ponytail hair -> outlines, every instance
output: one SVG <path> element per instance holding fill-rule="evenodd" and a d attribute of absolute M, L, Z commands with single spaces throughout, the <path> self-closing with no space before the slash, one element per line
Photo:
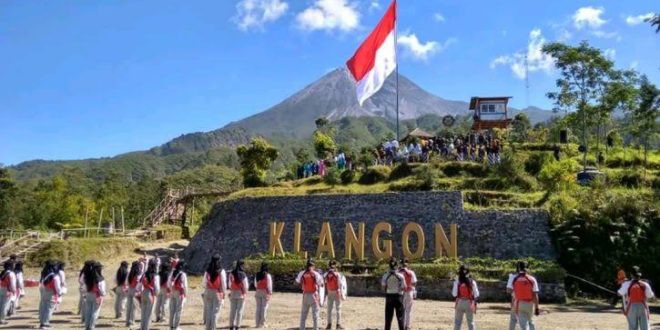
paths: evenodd
<path fill-rule="evenodd" d="M 134 279 L 140 275 L 140 262 L 138 261 L 134 261 L 131 265 L 131 267 L 128 277 L 129 282 L 133 281 Z"/>
<path fill-rule="evenodd" d="M 220 266 L 220 260 L 221 258 L 219 254 L 215 254 L 211 259 L 207 267 L 206 273 L 207 272 L 210 278 L 211 282 L 214 282 L 217 278 L 219 276 L 221 267 Z"/>
<path fill-rule="evenodd" d="M 245 272 L 244 271 L 244 261 L 240 259 L 236 261 L 236 265 L 233 271 L 232 270 L 233 279 L 235 283 L 240 283 L 246 276 Z"/>
<path fill-rule="evenodd" d="M 128 262 L 124 261 L 122 261 L 119 268 L 118 269 L 116 274 L 116 278 L 115 278 L 118 285 L 123 285 L 126 281 L 128 279 L 129 271 L 128 266 Z"/>
<path fill-rule="evenodd" d="M 458 280 L 460 284 L 464 284 L 468 285 L 468 288 L 471 288 L 471 276 L 470 271 L 468 267 L 464 265 L 459 266 L 458 275 Z"/>

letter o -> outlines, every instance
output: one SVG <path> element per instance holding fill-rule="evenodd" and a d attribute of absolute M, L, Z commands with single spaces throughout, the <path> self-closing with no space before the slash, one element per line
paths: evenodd
<path fill-rule="evenodd" d="M 425 246 L 425 238 L 424 233 L 422 227 L 418 224 L 413 222 L 409 222 L 404 228 L 402 235 L 402 248 L 404 257 L 411 259 L 419 259 L 423 258 Z M 413 252 L 410 250 L 409 241 L 411 233 L 414 233 L 417 237 L 417 242 L 418 242 L 416 251 Z"/>

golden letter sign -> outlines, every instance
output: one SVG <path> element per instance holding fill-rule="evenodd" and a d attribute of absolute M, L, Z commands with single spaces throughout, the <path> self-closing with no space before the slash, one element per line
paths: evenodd
<path fill-rule="evenodd" d="M 426 240 L 424 230 L 418 223 L 410 222 L 405 225 L 401 235 L 402 251 L 404 257 L 414 260 L 424 257 Z M 440 223 L 434 226 L 434 253 L 436 257 L 446 256 L 452 258 L 458 258 L 458 229 L 456 224 L 450 224 L 449 229 L 449 239 Z M 357 235 L 352 223 L 346 223 L 345 234 L 344 257 L 349 260 L 365 260 L 365 223 L 359 223 Z M 393 256 L 393 244 L 392 239 L 382 237 L 384 233 L 392 234 L 392 225 L 386 222 L 380 222 L 375 225 L 371 235 L 372 252 L 375 259 L 386 259 Z M 330 222 L 323 222 L 321 227 L 315 256 L 318 258 L 322 257 L 335 258 L 335 251 Z M 281 240 L 285 224 L 284 222 L 271 222 L 270 227 L 270 233 L 269 252 L 271 256 L 284 255 L 284 250 Z M 302 225 L 299 221 L 294 226 L 293 252 L 303 258 L 307 258 L 307 252 L 302 250 Z M 416 242 L 415 250 L 411 251 L 411 239 L 414 235 Z"/>

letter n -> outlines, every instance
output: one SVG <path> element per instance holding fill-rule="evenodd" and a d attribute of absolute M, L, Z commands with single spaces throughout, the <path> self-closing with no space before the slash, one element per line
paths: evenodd
<path fill-rule="evenodd" d="M 352 252 L 355 252 L 357 260 L 365 260 L 365 223 L 359 223 L 358 235 L 357 236 L 351 223 L 346 223 L 345 234 L 345 258 L 348 260 L 353 260 Z"/>
<path fill-rule="evenodd" d="M 446 255 L 451 258 L 458 258 L 457 228 L 457 224 L 450 224 L 450 232 L 451 240 L 447 238 L 447 237 L 443 228 L 441 224 L 435 224 L 435 251 L 436 257 L 443 257 L 443 250 Z"/>

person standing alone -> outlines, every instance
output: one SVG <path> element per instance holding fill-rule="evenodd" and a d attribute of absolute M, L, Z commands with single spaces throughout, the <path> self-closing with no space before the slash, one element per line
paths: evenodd
<path fill-rule="evenodd" d="M 311 259 L 307 261 L 306 268 L 297 275 L 295 282 L 301 285 L 303 293 L 302 308 L 300 322 L 300 330 L 305 330 L 306 319 L 310 308 L 312 309 L 313 327 L 314 330 L 318 330 L 319 308 L 320 303 L 318 291 L 323 285 L 323 277 L 316 271 L 314 262 Z"/>
<path fill-rule="evenodd" d="M 397 262 L 395 259 L 391 259 L 389 263 L 389 271 L 384 274 L 381 280 L 381 285 L 386 293 L 385 316 L 385 330 L 390 330 L 393 317 L 396 311 L 396 317 L 399 330 L 404 330 L 404 314 L 405 312 L 403 302 L 403 294 L 406 287 L 404 277 L 397 269 Z"/>
<path fill-rule="evenodd" d="M 479 293 L 476 281 L 472 279 L 469 268 L 463 265 L 461 265 L 458 272 L 458 277 L 454 282 L 452 290 L 452 296 L 456 299 L 455 310 L 455 330 L 460 330 L 462 325 L 463 315 L 465 315 L 468 327 L 469 330 L 475 330 L 474 315 L 476 312 L 476 301 L 479 296 Z"/>
<path fill-rule="evenodd" d="M 651 286 L 646 282 L 641 279 L 642 274 L 637 266 L 633 266 L 632 280 L 624 281 L 617 293 L 624 298 L 624 314 L 627 318 L 629 330 L 646 330 L 650 329 L 649 309 L 648 310 L 647 300 L 652 299 L 654 296 Z"/>
<path fill-rule="evenodd" d="M 527 263 L 521 260 L 517 265 L 518 273 L 512 280 L 511 285 L 508 289 L 513 291 L 514 299 L 514 307 L 518 323 L 521 329 L 530 330 L 534 330 L 533 315 L 539 315 L 539 300 L 538 295 L 539 289 L 537 281 L 535 278 L 527 273 Z"/>

